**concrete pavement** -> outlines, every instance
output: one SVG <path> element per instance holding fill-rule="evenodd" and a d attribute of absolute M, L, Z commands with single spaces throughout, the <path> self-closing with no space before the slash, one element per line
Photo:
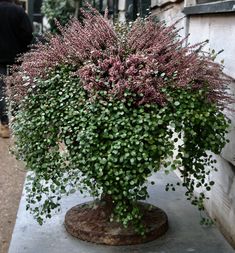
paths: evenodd
<path fill-rule="evenodd" d="M 160 238 L 152 242 L 140 245 L 130 246 L 110 246 L 98 245 L 78 240 L 67 234 L 63 225 L 64 217 L 65 212 L 74 205 L 90 200 L 92 198 L 85 198 L 78 193 L 63 199 L 62 206 L 62 212 L 56 215 L 44 225 L 40 226 L 35 222 L 30 214 L 25 211 L 25 199 L 23 194 L 21 201 L 17 219 L 9 251 L 9 253 L 100 253 L 185 253 L 189 252 L 200 253 L 235 253 L 234 249 L 231 247 L 220 233 L 215 226 L 205 228 L 199 224 L 200 220 L 200 214 L 189 202 L 185 200 L 184 193 L 184 189 L 179 189 L 175 192 L 165 192 L 164 187 L 167 182 L 174 182 L 178 180 L 174 174 L 166 176 L 162 173 L 159 173 L 150 178 L 157 182 L 155 186 L 149 186 L 150 197 L 147 201 L 156 205 L 166 211 L 169 219 L 169 224 L 170 228 L 166 234 Z"/>

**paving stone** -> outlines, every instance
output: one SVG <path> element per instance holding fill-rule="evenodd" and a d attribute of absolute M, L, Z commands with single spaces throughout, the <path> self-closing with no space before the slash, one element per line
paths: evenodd
<path fill-rule="evenodd" d="M 204 227 L 199 224 L 200 220 L 200 213 L 185 198 L 184 193 L 184 189 L 179 189 L 175 192 L 165 192 L 164 187 L 167 182 L 176 182 L 178 179 L 174 174 L 166 176 L 162 173 L 158 173 L 150 178 L 156 182 L 155 186 L 149 186 L 150 197 L 147 201 L 161 208 L 167 213 L 169 221 L 169 229 L 165 235 L 154 241 L 140 245 L 126 246 L 109 246 L 99 245 L 79 240 L 69 235 L 66 231 L 63 224 L 66 211 L 75 205 L 91 200 L 92 198 L 84 197 L 77 193 L 63 199 L 61 213 L 57 214 L 43 226 L 39 226 L 33 219 L 31 215 L 25 211 L 25 198 L 23 194 L 9 251 L 9 253 L 101 253 L 185 253 L 189 252 L 202 253 L 235 253 L 234 249 L 230 246 L 215 226 L 209 227 Z"/>

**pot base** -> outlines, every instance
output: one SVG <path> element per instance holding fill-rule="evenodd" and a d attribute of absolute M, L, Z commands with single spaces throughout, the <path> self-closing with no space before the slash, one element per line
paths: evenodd
<path fill-rule="evenodd" d="M 144 237 L 136 233 L 131 227 L 125 228 L 119 223 L 115 222 L 110 222 L 109 218 L 107 214 L 106 206 L 100 201 L 92 201 L 72 207 L 66 214 L 65 219 L 65 227 L 68 232 L 73 236 L 82 240 L 83 240 L 99 244 L 114 245 L 127 245 L 138 244 L 148 242 L 153 240 L 161 236 L 167 231 L 168 227 L 168 221 L 166 213 L 161 209 L 149 204 L 140 202 L 139 207 L 143 213 L 142 223 L 146 228 L 146 233 Z"/>

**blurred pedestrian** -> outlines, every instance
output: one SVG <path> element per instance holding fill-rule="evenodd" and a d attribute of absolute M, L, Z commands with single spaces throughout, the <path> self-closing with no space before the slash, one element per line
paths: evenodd
<path fill-rule="evenodd" d="M 2 76 L 7 75 L 8 66 L 14 64 L 17 56 L 18 55 L 27 51 L 28 46 L 31 42 L 33 38 L 32 32 L 33 32 L 31 23 L 28 16 L 25 12 L 23 8 L 15 3 L 15 1 L 7 0 L 0 0 L 0 76 L 0 137 L 6 138 L 10 138 L 10 133 L 8 125 L 9 122 L 5 97 L 5 85 L 3 81 Z"/>

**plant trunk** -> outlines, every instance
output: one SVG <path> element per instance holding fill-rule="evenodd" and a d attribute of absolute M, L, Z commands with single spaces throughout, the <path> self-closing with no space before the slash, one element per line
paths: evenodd
<path fill-rule="evenodd" d="M 108 218 L 109 217 L 110 217 L 113 211 L 114 207 L 113 201 L 112 200 L 112 196 L 107 194 L 102 194 L 101 199 L 101 203 L 104 205 L 101 205 L 105 208 L 104 209 L 102 208 L 105 212 Z"/>
<path fill-rule="evenodd" d="M 79 16 L 79 15 L 81 4 L 81 0 L 75 0 L 75 14 L 74 15 L 77 19 Z"/>

